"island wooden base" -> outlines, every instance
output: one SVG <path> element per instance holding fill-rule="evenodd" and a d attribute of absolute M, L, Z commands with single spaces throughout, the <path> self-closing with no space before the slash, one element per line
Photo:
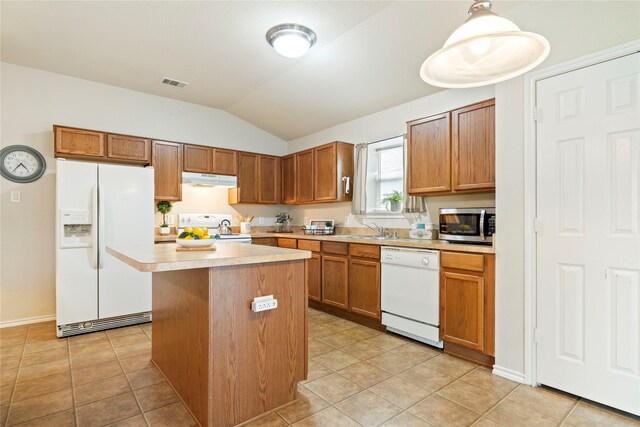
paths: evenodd
<path fill-rule="evenodd" d="M 202 426 L 235 426 L 295 400 L 296 384 L 307 377 L 307 292 L 303 260 L 281 262 L 160 272 L 153 273 L 153 288 L 152 359 L 181 397 Z M 254 297 L 274 294 L 279 306 L 273 310 L 257 313 L 251 312 L 251 303 Z"/>

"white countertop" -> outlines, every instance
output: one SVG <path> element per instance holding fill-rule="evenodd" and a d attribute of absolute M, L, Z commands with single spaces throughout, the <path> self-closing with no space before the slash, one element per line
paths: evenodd
<path fill-rule="evenodd" d="M 156 272 L 191 269 L 278 262 L 307 259 L 311 257 L 311 252 L 291 249 L 236 243 L 216 243 L 216 251 L 207 252 L 203 251 L 183 252 L 176 251 L 176 244 L 168 244 L 118 248 L 107 248 L 107 252 L 127 264 L 143 272 Z"/>

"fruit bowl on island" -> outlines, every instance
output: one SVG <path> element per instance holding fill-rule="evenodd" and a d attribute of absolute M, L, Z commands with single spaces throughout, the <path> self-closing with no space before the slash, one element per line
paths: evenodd
<path fill-rule="evenodd" d="M 191 248 L 203 248 L 212 246 L 215 243 L 217 236 L 209 236 L 207 230 L 202 228 L 195 228 L 193 229 L 188 227 L 177 237 L 176 242 L 179 246 Z"/>
<path fill-rule="evenodd" d="M 208 247 L 212 246 L 215 242 L 215 239 L 209 239 L 211 238 L 205 239 L 191 240 L 181 239 L 177 238 L 179 239 L 176 239 L 176 243 L 180 246 L 185 247 L 192 247 L 190 248 L 199 247 Z"/>

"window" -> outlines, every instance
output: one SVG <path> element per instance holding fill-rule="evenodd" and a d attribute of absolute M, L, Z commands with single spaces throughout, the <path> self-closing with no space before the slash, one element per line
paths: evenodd
<path fill-rule="evenodd" d="M 368 148 L 367 175 L 366 196 L 367 194 L 367 213 L 400 213 L 402 206 L 402 202 L 393 205 L 388 202 L 383 202 L 384 198 L 390 195 L 395 191 L 402 194 L 404 190 L 404 154 L 403 137 L 400 136 L 370 144 Z"/>

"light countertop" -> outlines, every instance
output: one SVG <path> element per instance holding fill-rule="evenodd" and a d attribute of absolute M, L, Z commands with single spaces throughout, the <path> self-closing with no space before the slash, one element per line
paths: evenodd
<path fill-rule="evenodd" d="M 307 259 L 311 257 L 311 252 L 274 247 L 236 243 L 225 243 L 216 243 L 216 251 L 210 252 L 206 251 L 180 252 L 176 251 L 176 244 L 169 244 L 142 246 L 122 248 L 107 248 L 107 252 L 127 264 L 143 272 L 156 272 L 202 268 L 277 262 Z"/>

